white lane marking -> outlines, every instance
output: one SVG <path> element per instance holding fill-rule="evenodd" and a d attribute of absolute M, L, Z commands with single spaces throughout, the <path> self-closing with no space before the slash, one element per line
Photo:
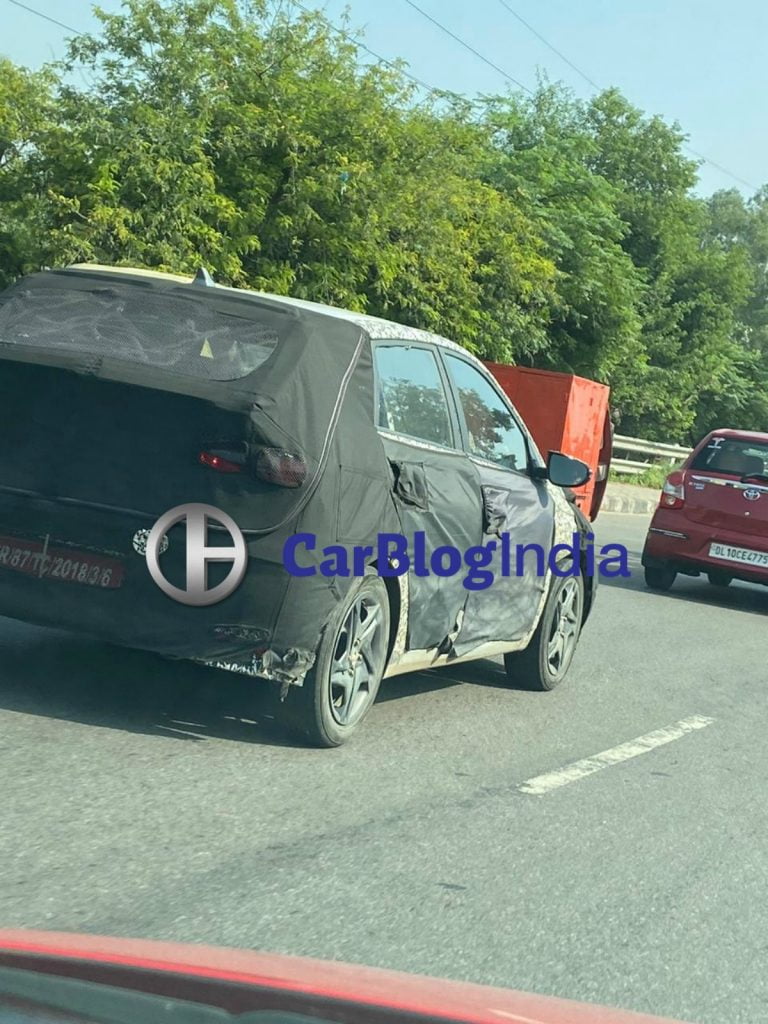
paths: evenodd
<path fill-rule="evenodd" d="M 529 779 L 518 787 L 520 791 L 527 794 L 540 796 L 560 787 L 574 782 L 612 765 L 631 759 L 661 746 L 679 739 L 690 732 L 705 728 L 713 723 L 714 719 L 704 716 L 696 715 L 671 725 L 654 731 L 587 758 L 572 763 L 562 768 Z"/>

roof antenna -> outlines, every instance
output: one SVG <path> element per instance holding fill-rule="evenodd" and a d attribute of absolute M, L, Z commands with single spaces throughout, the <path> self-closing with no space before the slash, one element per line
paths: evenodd
<path fill-rule="evenodd" d="M 192 284 L 205 286 L 208 287 L 215 287 L 215 281 L 204 267 L 200 267 L 197 271 L 193 279 Z"/>

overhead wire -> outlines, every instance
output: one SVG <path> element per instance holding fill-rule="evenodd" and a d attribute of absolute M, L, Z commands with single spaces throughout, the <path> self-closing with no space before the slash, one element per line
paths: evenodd
<path fill-rule="evenodd" d="M 68 31 L 72 32 L 78 36 L 84 34 L 76 29 L 46 14 L 27 5 L 19 0 L 7 0 L 11 3 L 18 7 Z"/>
<path fill-rule="evenodd" d="M 446 34 L 502 76 L 529 94 L 534 95 L 534 91 L 484 55 L 442 23 L 425 11 L 412 0 L 405 0 L 406 3 Z"/>
<path fill-rule="evenodd" d="M 599 91 L 600 87 L 584 72 L 576 65 L 564 54 L 552 44 L 520 15 L 504 0 L 500 0 L 501 5 L 537 38 L 578 74 L 589 84 L 594 88 Z"/>
<path fill-rule="evenodd" d="M 399 63 L 386 58 L 372 49 L 356 37 L 337 26 L 324 14 L 321 14 L 330 29 L 367 53 L 377 61 L 396 71 L 428 93 L 437 96 L 455 95 L 453 90 L 435 88 L 408 71 Z M 530 95 L 534 95 L 534 91 L 482 53 L 456 33 L 422 8 L 413 0 L 404 0 L 407 4 L 441 31 L 507 80 Z M 600 87 L 594 80 L 548 40 L 526 20 L 505 0 L 498 0 L 506 11 L 518 21 L 593 88 L 599 91 Z M 682 148 L 695 157 L 754 192 L 759 191 L 758 187 L 685 143 Z M 45 20 L 79 37 L 85 33 L 19 0 L 7 0 L 13 5 Z M 291 6 L 295 6 L 308 14 L 319 13 L 308 8 L 298 0 L 289 0 Z"/>
<path fill-rule="evenodd" d="M 381 63 L 395 70 L 427 92 L 438 95 L 445 95 L 453 92 L 448 89 L 439 89 L 430 85 L 406 70 L 398 63 L 388 59 L 377 53 L 350 33 L 340 28 L 328 19 L 327 15 L 321 14 L 330 29 L 369 54 Z M 310 9 L 298 0 L 289 0 L 290 4 L 297 7 L 307 14 L 315 14 L 320 13 Z"/>
<path fill-rule="evenodd" d="M 594 89 L 600 91 L 601 87 L 589 76 L 539 32 L 514 9 L 507 0 L 499 0 L 500 4 L 529 31 L 563 61 Z M 700 160 L 749 189 L 755 192 L 759 191 L 758 187 L 728 169 L 685 143 L 682 147 L 691 155 Z M 412 0 L 406 0 L 409 4 Z"/>

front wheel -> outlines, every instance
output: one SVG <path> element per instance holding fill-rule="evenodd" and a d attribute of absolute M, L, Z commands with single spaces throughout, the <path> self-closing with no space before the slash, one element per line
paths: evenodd
<path fill-rule="evenodd" d="M 559 684 L 565 677 L 570 667 L 579 639 L 583 617 L 584 603 L 584 577 L 579 576 L 554 577 L 541 620 L 527 648 L 518 652 L 507 653 L 504 657 L 505 669 L 510 682 L 517 687 L 530 690 L 549 691 Z"/>
<path fill-rule="evenodd" d="M 369 574 L 356 582 L 331 617 L 319 645 L 316 661 L 301 687 L 292 688 L 286 697 L 283 716 L 287 723 L 307 737 L 314 746 L 333 747 L 343 744 L 353 734 L 374 703 L 387 661 L 390 618 L 388 595 L 385 584 L 377 575 Z"/>

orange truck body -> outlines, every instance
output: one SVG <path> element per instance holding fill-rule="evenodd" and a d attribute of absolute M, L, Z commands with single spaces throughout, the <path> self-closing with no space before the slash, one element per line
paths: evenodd
<path fill-rule="evenodd" d="M 488 368 L 522 416 L 543 455 L 551 451 L 559 451 L 582 460 L 590 467 L 591 477 L 587 484 L 573 489 L 578 506 L 592 522 L 597 517 L 606 487 L 613 438 L 609 404 L 610 388 L 597 382 L 573 375 L 523 367 L 486 362 Z"/>

